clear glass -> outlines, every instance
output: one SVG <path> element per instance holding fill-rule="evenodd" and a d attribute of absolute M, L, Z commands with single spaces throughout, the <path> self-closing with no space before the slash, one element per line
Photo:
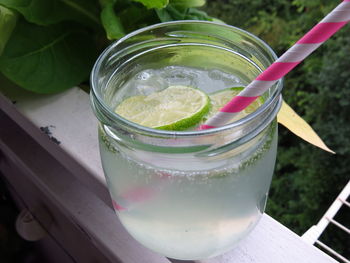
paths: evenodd
<path fill-rule="evenodd" d="M 247 32 L 231 26 L 201 21 L 178 21 L 159 24 L 136 31 L 109 46 L 101 55 L 94 66 L 91 77 L 91 102 L 96 115 L 100 122 L 99 129 L 100 152 L 105 175 L 116 213 L 124 226 L 133 237 L 145 246 L 170 258 L 183 259 L 202 259 L 212 257 L 229 251 L 254 228 L 264 211 L 275 163 L 277 144 L 277 132 L 276 117 L 281 101 L 282 80 L 263 94 L 264 103 L 258 110 L 237 121 L 219 128 L 199 131 L 167 131 L 153 129 L 141 126 L 124 119 L 114 112 L 115 106 L 128 96 L 151 93 L 172 84 L 193 85 L 209 93 L 232 86 L 246 85 L 276 59 L 276 55 L 264 42 Z M 137 81 L 151 72 L 156 79 L 154 83 L 165 82 L 158 85 L 144 85 Z M 171 69 L 164 78 L 158 76 Z"/>

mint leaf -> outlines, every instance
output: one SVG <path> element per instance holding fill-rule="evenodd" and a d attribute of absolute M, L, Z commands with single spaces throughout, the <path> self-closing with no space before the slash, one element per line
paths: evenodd
<path fill-rule="evenodd" d="M 86 25 L 95 27 L 100 24 L 99 17 L 99 6 L 95 0 L 0 0 L 0 5 L 6 6 L 8 8 L 15 10 L 23 15 L 27 21 L 40 25 L 49 25 L 68 20 L 77 21 Z"/>
<path fill-rule="evenodd" d="M 96 49 L 91 38 L 81 27 L 70 24 L 60 24 L 44 27 L 28 23 L 20 18 L 0 58 L 0 71 L 13 82 L 21 87 L 34 92 L 41 93 L 52 93 L 61 91 L 72 87 L 87 79 L 93 63 L 96 58 Z"/>
<path fill-rule="evenodd" d="M 1 55 L 3 50 L 8 40 L 11 35 L 14 28 L 16 24 L 17 16 L 14 12 L 7 8 L 2 6 L 0 6 L 0 33 L 1 31 L 0 40 L 0 57 Z"/>
<path fill-rule="evenodd" d="M 105 1 L 100 0 L 100 4 L 102 7 L 101 15 L 100 15 L 102 23 L 107 35 L 107 38 L 110 40 L 114 39 L 118 39 L 125 35 L 124 29 L 120 19 L 116 14 L 114 9 L 115 1 L 113 0 L 103 0 Z"/>
<path fill-rule="evenodd" d="M 133 1 L 141 3 L 145 6 L 150 9 L 153 8 L 159 8 L 157 9 L 163 8 L 168 5 L 169 1 L 170 0 L 133 0 Z"/>

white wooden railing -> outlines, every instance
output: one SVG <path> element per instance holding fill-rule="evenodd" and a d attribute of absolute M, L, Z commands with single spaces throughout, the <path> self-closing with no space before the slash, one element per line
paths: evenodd
<path fill-rule="evenodd" d="M 20 198 L 20 203 L 40 221 L 40 214 L 36 215 L 37 207 L 45 208 L 52 217 L 52 223 L 45 228 L 58 245 L 76 262 L 88 263 L 93 262 L 162 263 L 182 261 L 169 259 L 150 251 L 139 244 L 124 230 L 113 211 L 100 162 L 97 138 L 97 122 L 90 108 L 88 94 L 78 88 L 74 88 L 59 94 L 37 96 L 24 92 L 13 86 L 0 94 L 0 169 L 13 190 Z M 297 235 L 264 213 L 257 227 L 235 249 L 219 257 L 194 262 L 201 263 L 296 263 L 328 263 L 336 261 L 316 247 L 306 243 Z"/>
<path fill-rule="evenodd" d="M 338 196 L 334 201 L 326 212 L 317 224 L 313 226 L 307 231 L 302 235 L 302 239 L 306 242 L 310 244 L 316 244 L 340 260 L 346 263 L 350 263 L 350 261 L 346 258 L 334 250 L 330 247 L 319 240 L 320 237 L 330 223 L 331 223 L 342 230 L 349 235 L 348 244 L 350 244 L 350 229 L 333 219 L 343 205 L 348 208 L 350 208 L 350 204 L 347 200 L 350 194 L 350 180 Z"/>

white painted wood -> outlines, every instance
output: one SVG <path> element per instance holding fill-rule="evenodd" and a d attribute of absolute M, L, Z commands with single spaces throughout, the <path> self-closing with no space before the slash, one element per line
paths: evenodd
<path fill-rule="evenodd" d="M 200 263 L 224 263 L 229 262 L 236 263 L 249 263 L 253 262 L 262 263 L 323 263 L 337 262 L 315 247 L 302 241 L 300 237 L 267 215 L 265 213 L 257 226 L 250 235 L 240 243 L 238 247 L 225 255 L 213 259 L 200 261 Z"/>
<path fill-rule="evenodd" d="M 330 222 L 344 231 L 348 234 L 350 234 L 350 229 L 336 221 L 333 219 L 344 203 L 347 207 L 348 205 L 346 201 L 350 194 L 350 179 L 347 184 L 340 193 L 317 224 L 313 226 L 304 233 L 301 238 L 308 244 L 312 244 L 316 243 L 328 252 L 332 254 L 336 257 L 342 260 L 343 262 L 350 263 L 350 261 L 328 246 L 320 241 L 319 239 L 322 234 L 328 226 Z"/>
<path fill-rule="evenodd" d="M 60 141 L 60 146 L 73 158 L 81 163 L 99 180 L 105 182 L 99 156 L 97 137 L 97 121 L 92 112 L 89 102 L 89 98 L 86 92 L 78 88 L 73 88 L 64 92 L 53 95 L 42 95 L 26 93 L 21 90 L 11 96 L 11 100 L 16 102 L 15 107 L 34 124 L 38 127 L 48 127 L 51 132 L 53 137 Z"/>
<path fill-rule="evenodd" d="M 5 125 L 0 126 L 0 170 L 8 180 L 23 203 L 36 217 L 40 219 L 45 228 L 77 262 L 88 263 L 139 263 L 141 257 L 145 262 L 158 263 L 170 263 L 166 258 L 147 249 L 134 240 L 126 231 L 118 220 L 115 212 L 93 193 L 82 184 L 79 180 L 60 164 L 28 135 L 3 117 L 0 110 L 0 122 Z M 52 216 L 52 224 L 42 217 L 43 213 L 36 213 L 42 209 Z"/>
<path fill-rule="evenodd" d="M 40 95 L 31 93 L 19 88 L 3 79 L 0 74 L 0 90 L 6 97 L 0 96 L 0 106 L 3 111 L 13 119 L 24 129 L 42 146 L 53 155 L 63 165 L 68 169 L 86 186 L 99 196 L 106 204 L 110 204 L 110 199 L 102 169 L 99 154 L 97 138 L 97 121 L 92 112 L 87 93 L 77 88 L 74 88 L 59 94 L 51 95 Z M 39 127 L 48 128 L 52 134 L 48 135 L 41 131 Z M 54 139 L 60 142 L 59 146 L 48 138 Z"/>
<path fill-rule="evenodd" d="M 345 202 L 342 200 L 347 200 L 347 199 L 350 195 L 350 179 L 347 184 L 343 189 L 317 224 L 313 226 L 307 231 L 302 235 L 302 239 L 306 242 L 310 244 L 314 244 L 325 230 L 329 223 L 331 222 L 349 234 L 350 234 L 350 230 L 344 226 L 340 224 L 333 219 L 339 210 Z"/>
<path fill-rule="evenodd" d="M 52 135 L 62 142 L 59 146 L 73 158 L 91 172 L 89 176 L 104 184 L 104 180 L 98 154 L 96 121 L 90 109 L 88 94 L 76 88 L 57 95 L 47 96 L 14 95 L 11 99 L 17 101 L 14 108 L 38 127 L 52 125 L 56 126 L 52 131 Z M 234 250 L 222 256 L 207 260 L 197 261 L 203 263 L 249 262 L 266 263 L 307 263 L 316 262 L 320 263 L 337 262 L 317 248 L 302 241 L 301 238 L 265 214 L 254 231 Z M 88 207 L 83 217 L 74 213 L 75 220 L 84 222 L 84 218 L 91 219 L 89 223 L 84 224 L 84 228 L 90 233 L 93 224 L 103 224 L 107 227 L 101 232 L 94 230 L 94 237 L 101 242 L 110 242 L 108 228 L 112 229 L 120 223 L 116 219 L 109 216 L 104 218 L 107 209 L 112 214 L 111 208 L 102 203 L 88 203 L 83 201 L 85 197 L 77 193 L 69 197 L 76 208 L 83 206 Z M 88 185 L 93 182 L 84 177 L 72 173 L 79 180 Z M 100 195 L 99 191 L 107 193 L 106 187 L 96 188 L 90 185 L 90 189 L 95 189 L 98 196 Z M 6 112 L 14 118 L 18 118 L 7 104 Z M 6 102 L 0 100 L 0 106 L 4 106 Z M 106 244 L 106 246 L 113 246 L 113 244 Z M 145 262 L 141 258 L 139 262 Z"/>

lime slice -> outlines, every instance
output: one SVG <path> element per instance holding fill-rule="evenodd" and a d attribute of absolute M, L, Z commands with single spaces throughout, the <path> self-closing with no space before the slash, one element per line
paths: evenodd
<path fill-rule="evenodd" d="M 115 112 L 124 118 L 128 120 L 147 127 L 166 130 L 185 130 L 199 123 L 205 114 L 207 114 L 210 108 L 210 99 L 206 94 L 198 89 L 184 86 L 171 86 L 159 92 L 153 93 L 147 96 L 135 96 L 128 98 L 123 101 L 116 107 Z"/>
<path fill-rule="evenodd" d="M 232 87 L 234 88 L 230 88 L 218 91 L 209 95 L 211 102 L 211 107 L 210 111 L 207 116 L 206 116 L 204 121 L 208 119 L 217 113 L 221 107 L 222 108 L 226 104 L 241 91 L 245 88 L 243 87 Z M 253 112 L 262 105 L 264 101 L 260 96 L 258 99 L 257 99 L 245 109 L 233 118 L 232 121 L 234 121 L 242 118 Z"/>

